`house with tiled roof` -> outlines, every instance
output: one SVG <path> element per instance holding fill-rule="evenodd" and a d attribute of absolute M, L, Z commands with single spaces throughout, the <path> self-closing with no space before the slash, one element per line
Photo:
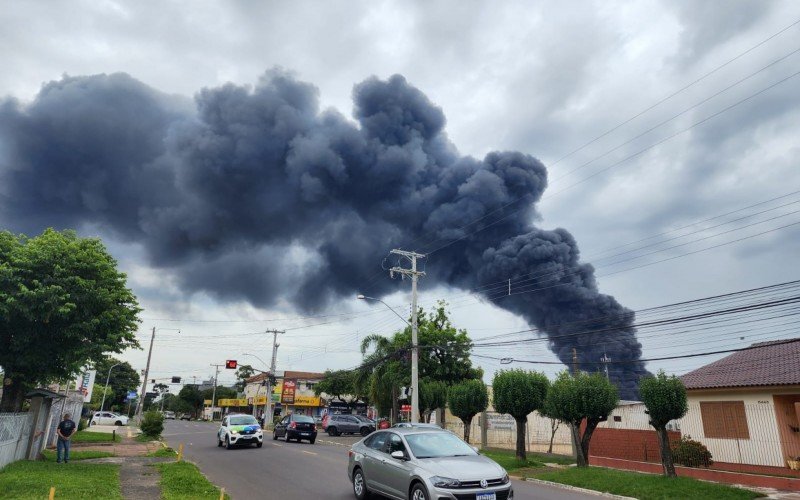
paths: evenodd
<path fill-rule="evenodd" d="M 681 431 L 706 445 L 716 462 L 777 467 L 787 467 L 787 461 L 800 456 L 800 338 L 754 343 L 746 350 L 739 351 L 685 374 L 681 378 L 687 390 L 690 410 L 681 422 Z"/>

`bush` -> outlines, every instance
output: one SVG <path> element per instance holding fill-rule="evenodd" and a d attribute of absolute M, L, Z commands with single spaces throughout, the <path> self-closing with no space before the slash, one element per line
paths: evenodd
<path fill-rule="evenodd" d="M 159 412 L 153 411 L 149 411 L 144 414 L 140 427 L 142 432 L 146 436 L 153 438 L 159 438 L 163 430 L 163 426 L 164 416 Z"/>
<path fill-rule="evenodd" d="M 88 419 L 86 418 L 80 418 L 78 423 L 78 427 L 77 429 L 78 431 L 82 431 L 86 429 L 88 425 Z"/>
<path fill-rule="evenodd" d="M 712 464 L 712 455 L 705 445 L 697 441 L 691 439 L 690 435 L 682 437 L 680 441 L 672 445 L 673 458 L 675 463 L 681 465 L 689 467 L 704 467 L 709 468 Z"/>

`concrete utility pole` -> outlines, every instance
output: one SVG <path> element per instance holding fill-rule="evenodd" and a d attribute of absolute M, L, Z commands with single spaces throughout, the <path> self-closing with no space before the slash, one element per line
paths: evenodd
<path fill-rule="evenodd" d="M 144 378 L 141 393 L 141 397 L 137 404 L 137 408 L 135 413 L 137 422 L 141 422 L 141 417 L 146 396 L 146 390 L 149 373 L 150 364 L 153 350 L 154 339 L 157 328 L 153 327 L 151 337 L 146 366 L 144 373 Z M 160 330 L 176 330 L 179 334 L 181 329 L 163 328 L 158 328 Z"/>
<path fill-rule="evenodd" d="M 402 256 L 408 258 L 411 262 L 411 269 L 396 266 L 390 269 L 390 276 L 394 277 L 394 273 L 398 273 L 403 277 L 410 276 L 412 281 L 412 302 L 411 306 L 412 318 L 411 328 L 412 330 L 412 366 L 411 383 L 412 387 L 411 402 L 411 423 L 418 423 L 419 419 L 419 376 L 418 372 L 419 356 L 418 333 L 417 304 L 417 282 L 419 277 L 425 276 L 425 271 L 417 271 L 417 259 L 425 258 L 426 255 L 397 249 L 393 249 L 390 253 Z"/>
<path fill-rule="evenodd" d="M 577 349 L 573 347 L 572 350 L 572 365 L 573 376 L 577 377 L 579 370 L 579 364 L 578 360 Z"/>
<path fill-rule="evenodd" d="M 212 402 L 211 406 L 212 412 L 211 419 L 213 422 L 214 416 L 214 411 L 216 399 L 215 400 L 219 368 L 226 365 L 222 364 L 212 364 L 209 366 L 215 367 L 215 372 L 213 388 L 212 393 Z"/>
<path fill-rule="evenodd" d="M 264 419 L 263 428 L 266 428 L 267 424 L 272 422 L 273 417 L 272 402 L 272 385 L 271 380 L 275 375 L 277 354 L 277 350 L 279 346 L 277 342 L 277 335 L 285 333 L 285 330 L 272 330 L 268 330 L 264 333 L 273 333 L 273 344 L 270 371 L 267 377 L 266 393 L 264 409 Z"/>
<path fill-rule="evenodd" d="M 609 376 L 608 365 L 608 364 L 611 360 L 612 359 L 608 357 L 604 351 L 604 354 L 602 358 L 601 357 L 601 361 L 604 365 L 604 369 L 607 380 L 610 380 Z"/>

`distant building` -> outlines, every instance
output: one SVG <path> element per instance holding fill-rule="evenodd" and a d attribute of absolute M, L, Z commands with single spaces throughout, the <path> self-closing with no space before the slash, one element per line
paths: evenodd
<path fill-rule="evenodd" d="M 280 416 L 292 413 L 308 415 L 314 417 L 321 417 L 327 405 L 327 401 L 323 398 L 315 395 L 314 390 L 315 385 L 324 378 L 324 374 L 316 372 L 286 371 L 276 371 L 275 375 L 276 383 L 272 390 L 272 399 L 274 416 Z M 255 402 L 258 407 L 263 407 L 266 401 L 265 391 L 266 387 L 266 374 L 261 373 L 246 380 L 244 395 L 250 405 Z"/>

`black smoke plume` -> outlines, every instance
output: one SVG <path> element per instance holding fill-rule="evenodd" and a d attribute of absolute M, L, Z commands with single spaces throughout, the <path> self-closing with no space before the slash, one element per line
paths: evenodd
<path fill-rule="evenodd" d="M 461 240 L 437 252 L 435 262 L 426 270 L 431 281 L 465 289 L 510 278 L 515 291 L 540 290 L 498 298 L 492 290 L 484 293 L 494 304 L 520 315 L 548 335 L 550 348 L 566 365 L 571 363 L 573 346 L 583 366 L 595 368 L 604 351 L 615 363 L 610 372 L 623 397 L 634 398 L 638 379 L 645 371 L 632 323 L 634 315 L 609 296 L 598 293 L 592 266 L 580 263 L 576 242 L 565 229 L 545 230 L 534 227 L 535 206 L 547 185 L 547 170 L 535 157 L 516 152 L 494 152 L 481 159 L 460 155 L 445 133 L 443 111 L 398 74 L 384 81 L 372 77 L 354 87 L 354 123 L 335 110 L 320 110 L 317 88 L 277 69 L 266 73 L 254 88 L 230 84 L 198 92 L 194 108 L 187 99 L 165 95 L 124 74 L 69 77 L 45 85 L 31 103 L 23 104 L 10 98 L 0 102 L 0 214 L 10 229 L 32 233 L 47 227 L 97 227 L 118 239 L 143 244 L 152 265 L 172 271 L 187 291 L 205 291 L 222 300 L 245 300 L 265 308 L 285 297 L 302 311 L 318 311 L 371 285 L 370 294 L 388 294 L 398 289 L 396 281 L 372 279 L 388 249 Z"/>

